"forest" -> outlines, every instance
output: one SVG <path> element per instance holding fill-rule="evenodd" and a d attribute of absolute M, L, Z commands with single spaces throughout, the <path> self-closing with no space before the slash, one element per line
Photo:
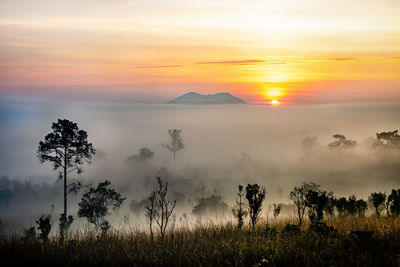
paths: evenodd
<path fill-rule="evenodd" d="M 145 266 L 160 265 L 177 266 L 200 265 L 271 266 L 292 265 L 296 266 L 313 265 L 380 266 L 384 265 L 395 266 L 399 265 L 400 233 L 400 189 L 394 188 L 388 192 L 371 192 L 366 200 L 352 194 L 348 197 L 338 196 L 311 181 L 295 185 L 287 197 L 291 204 L 271 203 L 271 217 L 262 216 L 268 199 L 269 191 L 264 185 L 256 183 L 237 184 L 232 208 L 217 194 L 201 198 L 192 207 L 191 214 L 184 213 L 179 219 L 181 223 L 176 222 L 176 210 L 183 198 L 181 193 L 171 193 L 169 185 L 174 177 L 159 175 L 153 178 L 152 188 L 142 201 L 131 200 L 129 205 L 132 212 L 144 214 L 145 220 L 144 227 L 136 228 L 113 225 L 110 220 L 128 198 L 115 189 L 110 179 L 96 185 L 67 180 L 72 173 L 82 173 L 84 164 L 90 163 L 96 151 L 85 130 L 79 129 L 77 123 L 60 118 L 52 127 L 52 131 L 38 144 L 37 157 L 41 163 L 50 162 L 54 171 L 59 171 L 59 178 L 62 182 L 63 211 L 55 222 L 52 214 L 44 214 L 35 219 L 35 226 L 17 231 L 9 231 L 1 224 L 0 241 L 1 261 L 3 265 L 61 265 L 136 265 Z M 397 156 L 400 149 L 400 138 L 398 130 L 376 133 L 376 139 L 370 142 L 370 149 Z M 171 173 L 175 173 L 177 154 L 185 148 L 181 130 L 172 129 L 168 131 L 170 140 L 162 146 L 171 153 L 173 160 Z M 350 140 L 341 134 L 334 134 L 334 141 L 327 146 L 334 152 L 353 149 L 358 143 L 354 140 Z M 211 210 L 215 214 L 224 212 L 231 208 L 231 219 L 220 222 L 208 218 L 201 220 L 202 216 Z M 81 194 L 76 215 L 68 213 L 68 196 Z M 139 154 L 127 159 L 142 162 L 152 157 L 154 152 L 144 147 Z M 2 206 L 12 200 L 13 191 L 3 188 L 0 192 Z M 305 138 L 302 146 L 311 147 L 316 144 L 315 138 Z M 84 218 L 88 224 L 73 226 L 75 218 Z M 195 223 L 188 223 L 189 216 L 198 216 Z M 6 184 L 7 179 L 3 177 L 1 183 Z"/>

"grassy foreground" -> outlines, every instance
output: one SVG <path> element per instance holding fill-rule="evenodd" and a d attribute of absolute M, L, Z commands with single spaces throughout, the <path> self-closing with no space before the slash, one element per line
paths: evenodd
<path fill-rule="evenodd" d="M 111 231 L 106 238 L 98 238 L 94 233 L 76 233 L 72 235 L 63 243 L 59 243 L 56 237 L 45 243 L 37 239 L 28 240 L 18 236 L 0 236 L 0 266 L 20 265 L 27 266 L 42 266 L 46 265 L 59 266 L 81 266 L 96 265 L 119 266 L 254 266 L 400 266 L 400 219 L 386 218 L 377 219 L 373 218 L 332 218 L 327 221 L 328 225 L 336 227 L 337 232 L 324 232 L 310 231 L 306 225 L 300 232 L 285 226 L 286 222 L 280 221 L 269 225 L 269 230 L 265 231 L 266 223 L 260 223 L 259 227 L 254 232 L 247 228 L 239 230 L 233 225 L 228 224 L 221 226 L 216 225 L 198 226 L 191 229 L 179 229 L 168 233 L 164 241 L 157 239 L 152 243 L 148 234 L 143 232 Z"/>

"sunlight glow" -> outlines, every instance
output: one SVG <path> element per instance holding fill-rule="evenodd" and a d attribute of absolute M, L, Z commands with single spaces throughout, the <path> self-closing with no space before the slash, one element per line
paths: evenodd
<path fill-rule="evenodd" d="M 275 99 L 271 101 L 271 104 L 274 105 L 278 105 L 281 103 L 277 100 Z"/>

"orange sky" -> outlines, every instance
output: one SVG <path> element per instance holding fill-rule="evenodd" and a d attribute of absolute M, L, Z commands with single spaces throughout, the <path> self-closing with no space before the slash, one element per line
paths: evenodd
<path fill-rule="evenodd" d="M 75 86 L 109 86 L 112 90 L 137 93 L 161 93 L 173 95 L 180 93 L 183 89 L 175 89 L 167 84 L 208 84 L 206 92 L 224 90 L 223 84 L 230 84 L 225 91 L 229 90 L 253 102 L 268 102 L 275 98 L 287 103 L 314 98 L 318 99 L 321 91 L 329 93 L 324 96 L 353 99 L 359 96 L 397 98 L 400 81 L 400 0 L 324 0 L 238 1 L 191 1 L 75 0 L 37 0 L 23 1 L 1 0 L 0 5 L 0 85 L 1 91 L 16 90 L 21 87 L 64 86 L 71 88 Z M 138 84 L 160 84 L 159 89 L 155 86 L 142 89 Z"/>

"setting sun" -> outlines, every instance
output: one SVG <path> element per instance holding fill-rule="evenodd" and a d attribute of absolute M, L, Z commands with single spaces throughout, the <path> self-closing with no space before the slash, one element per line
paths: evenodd
<path fill-rule="evenodd" d="M 275 99 L 271 101 L 271 104 L 274 105 L 279 105 L 280 104 L 278 100 Z"/>

